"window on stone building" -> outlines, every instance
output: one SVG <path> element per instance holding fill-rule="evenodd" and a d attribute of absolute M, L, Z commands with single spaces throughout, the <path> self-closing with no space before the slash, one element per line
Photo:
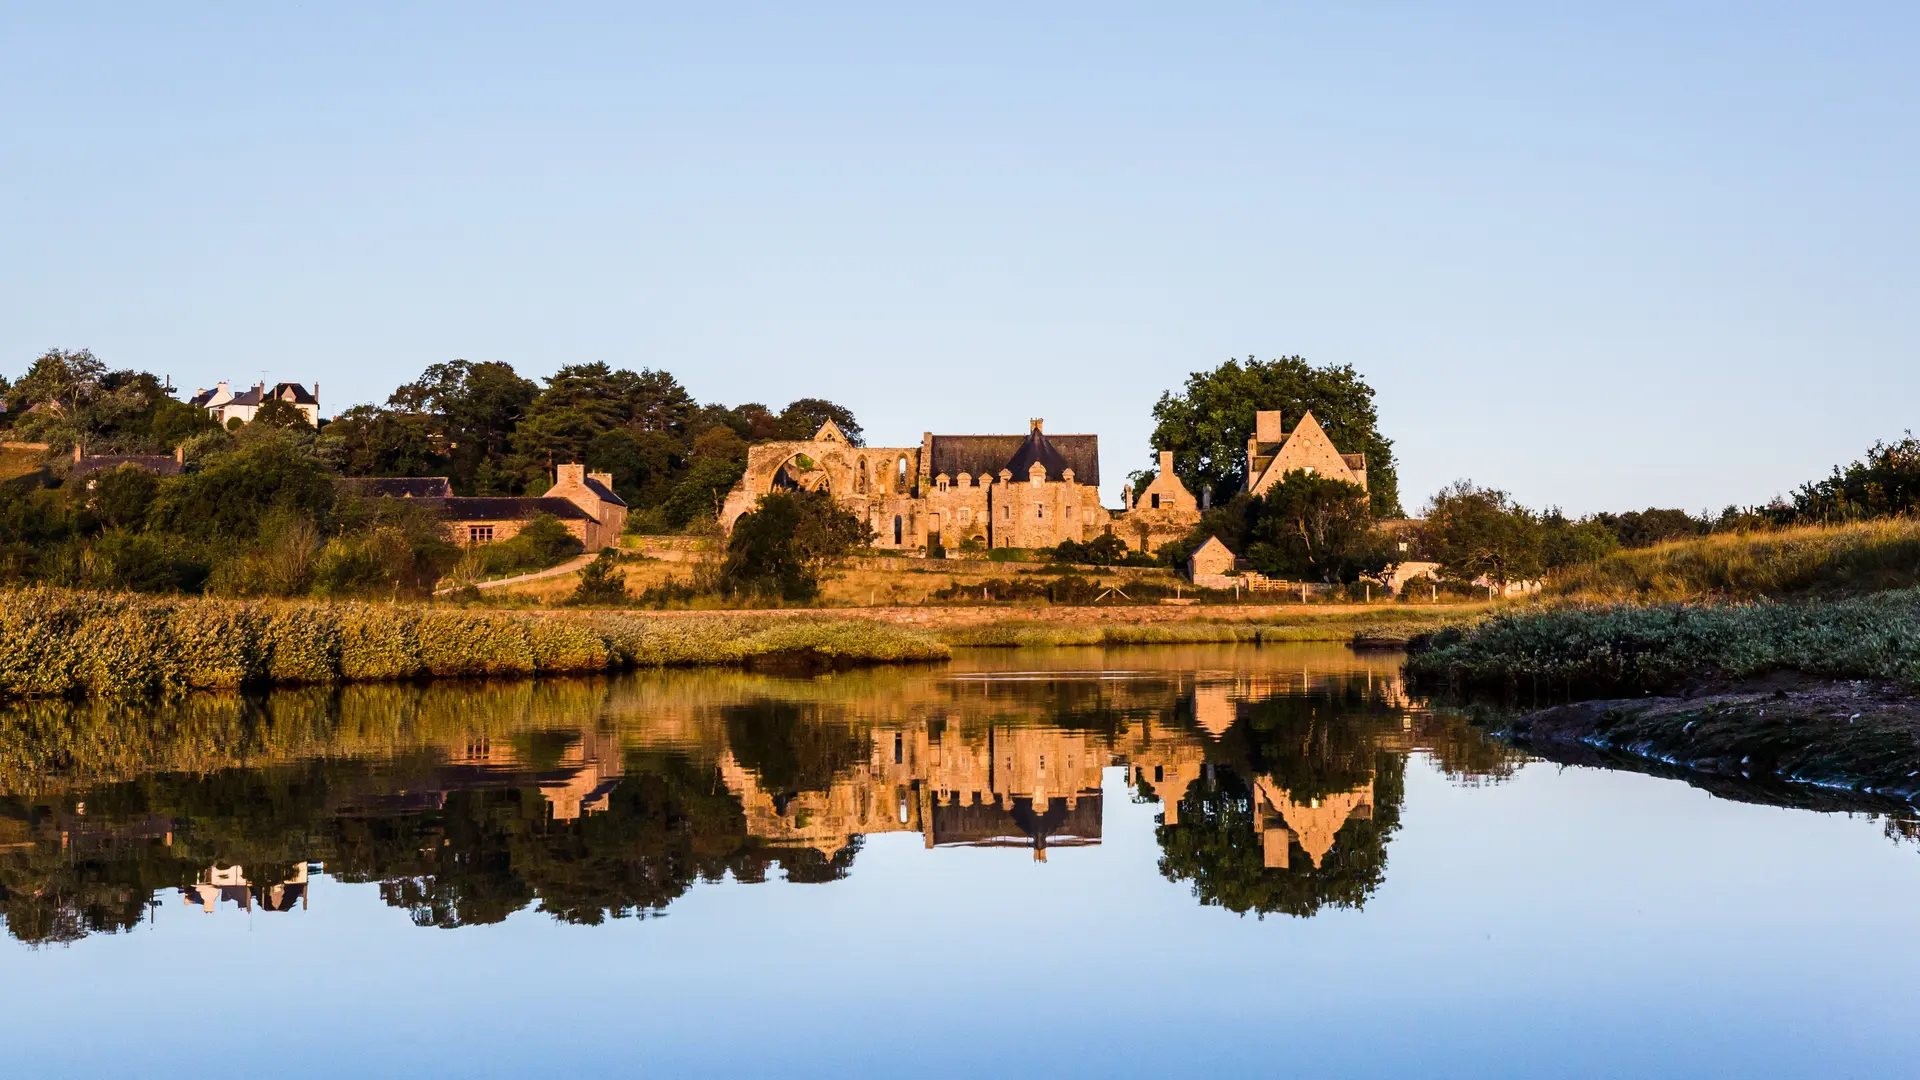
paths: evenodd
<path fill-rule="evenodd" d="M 869 489 L 869 473 L 868 464 L 866 458 L 860 458 L 855 490 L 857 494 L 866 494 Z"/>
<path fill-rule="evenodd" d="M 1036 506 L 1036 519 L 1044 519 L 1044 506 Z"/>
<path fill-rule="evenodd" d="M 901 516 L 895 515 L 893 523 L 894 542 L 896 546 L 900 545 L 903 541 L 903 520 Z"/>
<path fill-rule="evenodd" d="M 494 527 L 490 525 L 473 525 L 468 527 L 468 543 L 489 543 L 493 541 L 494 535 Z"/>
<path fill-rule="evenodd" d="M 1161 496 L 1157 493 L 1150 495 L 1150 507 L 1156 509 L 1160 508 L 1161 502 Z"/>

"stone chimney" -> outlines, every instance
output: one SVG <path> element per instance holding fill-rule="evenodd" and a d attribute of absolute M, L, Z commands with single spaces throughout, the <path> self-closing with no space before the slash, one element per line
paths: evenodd
<path fill-rule="evenodd" d="M 558 466 L 557 483 L 563 485 L 583 486 L 585 479 L 585 465 L 577 463 L 568 463 Z"/>
<path fill-rule="evenodd" d="M 1173 452 L 1168 450 L 1160 450 L 1158 454 L 1159 462 L 1159 474 L 1163 477 L 1172 476 L 1174 471 L 1173 460 Z"/>
<path fill-rule="evenodd" d="M 1043 419 L 1039 418 L 1032 418 L 1030 421 L 1031 434 L 1041 434 L 1043 431 Z"/>
<path fill-rule="evenodd" d="M 174 451 L 174 459 L 178 465 L 184 466 L 184 444 L 178 444 Z"/>
<path fill-rule="evenodd" d="M 1281 411 L 1267 411 L 1263 410 L 1256 413 L 1256 439 L 1262 443 L 1277 443 L 1283 441 L 1282 415 Z"/>
<path fill-rule="evenodd" d="M 588 474 L 588 479 L 595 481 L 601 484 L 611 490 L 613 486 L 613 479 L 611 473 L 607 472 L 597 472 Z"/>

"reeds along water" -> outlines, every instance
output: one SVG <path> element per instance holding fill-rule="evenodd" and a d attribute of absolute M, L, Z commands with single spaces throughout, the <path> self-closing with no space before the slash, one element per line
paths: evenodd
<path fill-rule="evenodd" d="M 91 696 L 120 699 L 167 695 L 189 690 L 423 678 L 590 673 L 636 667 L 742 663 L 761 658 L 803 654 L 835 662 L 895 662 L 947 657 L 947 646 L 917 631 L 864 620 L 826 619 L 671 618 L 621 613 L 499 613 L 421 606 L 170 598 L 38 588 L 0 593 L 0 697 Z"/>

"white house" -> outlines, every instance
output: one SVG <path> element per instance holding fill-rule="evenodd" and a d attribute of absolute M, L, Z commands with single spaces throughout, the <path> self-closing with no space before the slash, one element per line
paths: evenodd
<path fill-rule="evenodd" d="M 261 406 L 272 400 L 281 400 L 293 405 L 306 419 L 309 424 L 317 427 L 319 418 L 318 383 L 310 393 L 302 384 L 285 382 L 277 383 L 269 391 L 263 383 L 256 383 L 252 388 L 236 394 L 232 391 L 228 382 L 223 380 L 210 390 L 198 389 L 188 403 L 206 409 L 212 418 L 223 425 L 236 418 L 243 423 L 251 422 Z"/>

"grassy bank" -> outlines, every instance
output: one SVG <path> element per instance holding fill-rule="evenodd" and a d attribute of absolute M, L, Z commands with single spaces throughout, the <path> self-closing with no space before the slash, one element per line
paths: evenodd
<path fill-rule="evenodd" d="M 1779 671 L 1796 671 L 1825 678 L 1886 680 L 1920 687 L 1920 588 L 1838 600 L 1793 604 L 1762 602 L 1751 604 L 1567 607 L 1496 616 L 1472 626 L 1442 630 L 1419 644 L 1408 662 L 1408 675 L 1420 683 L 1462 690 L 1526 690 L 1579 697 L 1618 691 L 1655 692 L 1700 679 L 1745 679 Z"/>
<path fill-rule="evenodd" d="M 31 589 L 0 593 L 0 697 L 83 695 L 124 698 L 163 695 L 188 690 L 426 678 L 588 673 L 649 666 L 732 665 L 799 658 L 836 664 L 879 663 L 942 659 L 948 647 L 923 632 L 867 620 L 810 616 L 769 620 L 743 616 L 668 618 L 616 612 L 540 613 L 478 612 L 427 606 L 157 598 L 128 594 Z"/>
<path fill-rule="evenodd" d="M 1670 542 L 1646 548 L 1622 551 L 1556 576 L 1549 586 L 1550 595 L 1599 601 L 1663 602 L 1709 600 L 1750 600 L 1796 596 L 1832 596 L 1920 586 L 1920 520 L 1894 519 L 1834 526 L 1812 526 L 1765 532 L 1725 534 Z"/>

